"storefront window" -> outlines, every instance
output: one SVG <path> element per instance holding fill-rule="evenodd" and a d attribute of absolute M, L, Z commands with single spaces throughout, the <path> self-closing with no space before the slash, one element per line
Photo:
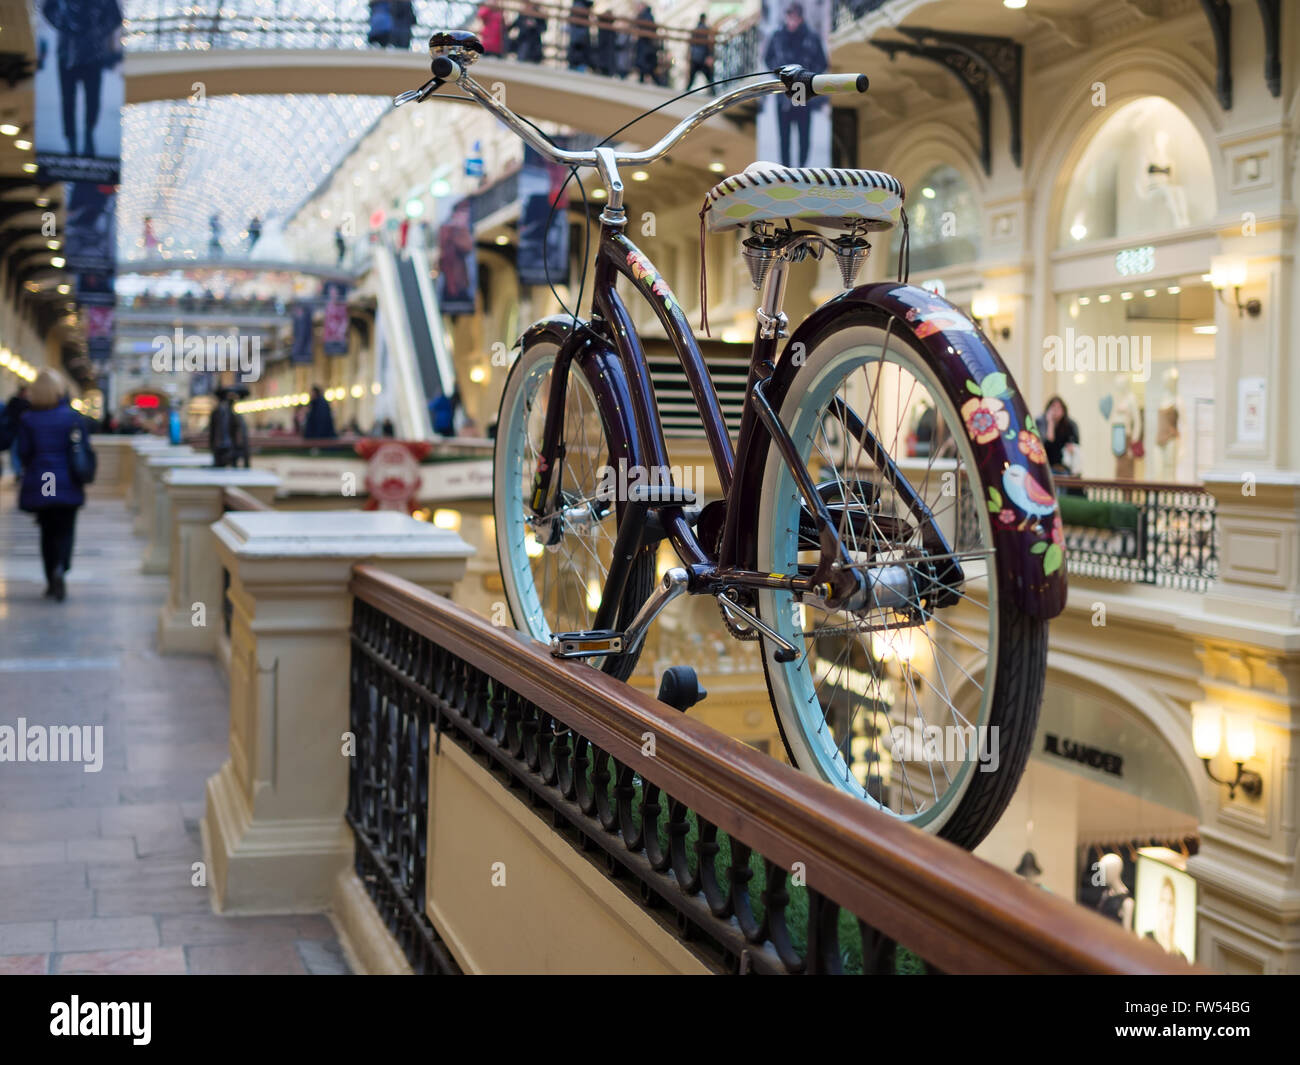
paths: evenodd
<path fill-rule="evenodd" d="M 1211 463 L 1214 390 L 1214 293 L 1208 284 L 1167 279 L 1111 289 L 1080 292 L 1058 297 L 1058 333 L 1045 341 L 1043 354 L 1049 394 L 1063 399 L 1078 436 L 1074 473 L 1095 480 L 1125 479 L 1194 483 Z"/>
<path fill-rule="evenodd" d="M 907 210 L 909 221 L 910 260 L 912 272 L 931 271 L 976 260 L 980 253 L 980 220 L 978 207 L 973 192 L 957 170 L 947 165 L 940 165 L 927 172 L 908 192 Z M 891 253 L 897 257 L 903 231 L 898 226 L 892 234 Z"/>
<path fill-rule="evenodd" d="M 1164 98 L 1146 97 L 1121 106 L 1090 142 L 1072 175 L 1060 220 L 1058 247 L 1074 247 L 1086 242 L 1178 230 L 1209 222 L 1215 214 L 1214 181 L 1209 154 L 1196 128 L 1181 110 Z"/>

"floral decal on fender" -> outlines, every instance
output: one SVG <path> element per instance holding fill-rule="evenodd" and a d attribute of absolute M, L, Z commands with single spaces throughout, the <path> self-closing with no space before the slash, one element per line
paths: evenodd
<path fill-rule="evenodd" d="M 668 309 L 673 310 L 677 308 L 675 299 L 667 283 L 657 272 L 646 257 L 638 251 L 633 250 L 627 253 L 626 260 L 635 278 L 639 281 L 646 283 L 653 293 L 661 298 Z"/>
<path fill-rule="evenodd" d="M 998 578 L 1003 589 L 1027 612 L 1042 619 L 1058 616 L 1066 606 L 1068 565 L 1063 533 L 1057 533 L 1058 515 L 1050 469 L 1037 453 L 1042 441 L 1032 414 L 1007 374 L 1005 366 L 988 337 L 965 313 L 928 289 L 892 281 L 864 284 L 829 302 L 809 320 L 829 329 L 844 305 L 864 305 L 902 318 L 937 374 L 962 423 L 954 432 L 965 431 L 975 453 L 971 481 L 982 497 L 975 502 L 990 514 L 993 546 L 999 555 Z"/>
<path fill-rule="evenodd" d="M 1042 559 L 1044 575 L 1050 575 L 1060 569 L 1064 560 L 1063 536 L 1056 497 L 1038 481 L 1029 468 L 1007 461 L 1002 474 L 1002 489 L 989 485 L 987 505 L 1001 527 L 1013 526 L 1020 533 L 1030 526 L 1045 537 L 1030 548 L 1030 553 Z M 988 444 L 1003 436 L 1009 441 L 1014 440 L 1020 454 L 1036 465 L 1046 466 L 1046 453 L 1033 418 L 1027 419 L 1027 427 L 1017 430 L 1011 429 L 1011 412 L 1006 408 L 1013 395 L 1005 372 L 992 372 L 978 381 L 966 380 L 966 390 L 974 396 L 962 405 L 961 412 L 968 434 L 976 444 Z M 1044 529 L 1043 520 L 1050 516 L 1053 524 Z M 1017 524 L 1017 511 L 1024 516 Z"/>

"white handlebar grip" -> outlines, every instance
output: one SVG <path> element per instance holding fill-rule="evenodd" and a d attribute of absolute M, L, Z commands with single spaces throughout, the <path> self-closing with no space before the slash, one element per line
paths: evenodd
<path fill-rule="evenodd" d="M 812 91 L 814 95 L 825 95 L 841 93 L 865 93 L 868 88 L 868 79 L 866 75 L 860 74 L 831 74 L 815 75 L 812 79 Z"/>

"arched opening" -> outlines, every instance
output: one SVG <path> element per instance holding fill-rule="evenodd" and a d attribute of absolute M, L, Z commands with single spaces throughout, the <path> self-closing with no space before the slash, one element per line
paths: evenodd
<path fill-rule="evenodd" d="M 981 249 L 981 217 L 977 199 L 969 184 L 957 169 L 946 163 L 929 168 L 908 190 L 909 250 L 912 273 L 930 272 L 977 260 Z M 891 254 L 897 256 L 901 240 L 901 227 L 896 227 L 891 238 Z"/>
<path fill-rule="evenodd" d="M 1214 196 L 1205 192 L 1214 188 L 1213 169 L 1208 151 L 1193 123 L 1176 105 L 1160 96 L 1138 98 L 1119 107 L 1093 136 L 1071 174 L 1058 224 L 1057 247 L 1066 248 L 1108 239 L 1140 237 L 1180 230 L 1210 222 L 1215 212 Z"/>
<path fill-rule="evenodd" d="M 1189 958 L 1195 950 L 1194 885 L 1183 869 L 1187 855 L 1195 852 L 1201 802 L 1185 763 L 1167 737 L 1167 728 L 1121 695 L 1073 675 L 1050 669 L 1030 759 L 1016 793 L 998 825 L 976 853 L 1021 876 L 1036 865 L 1041 886 L 1089 908 L 1097 908 L 1104 890 L 1098 866 L 1102 854 L 1117 853 L 1122 861 L 1121 879 L 1134 903 L 1130 928 L 1141 936 L 1166 922 L 1170 879 L 1181 912 L 1177 942 Z"/>

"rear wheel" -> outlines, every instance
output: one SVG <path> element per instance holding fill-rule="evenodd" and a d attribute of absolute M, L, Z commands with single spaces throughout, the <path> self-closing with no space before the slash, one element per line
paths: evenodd
<path fill-rule="evenodd" d="M 538 518 L 528 506 L 541 447 L 558 347 L 554 341 L 542 340 L 528 347 L 512 367 L 501 399 L 494 458 L 494 508 L 498 557 L 507 601 L 516 627 L 547 643 L 554 633 L 591 629 L 599 606 L 620 516 L 617 500 L 601 498 L 599 490 L 605 470 L 612 466 L 608 424 L 591 387 L 577 364 L 571 364 L 565 395 L 562 453 L 552 473 L 552 510 Z M 633 562 L 615 624 L 623 629 L 652 590 L 655 573 L 653 549 L 644 548 Z M 619 656 L 588 660 L 606 672 L 625 680 L 634 669 L 640 648 Z"/>
<path fill-rule="evenodd" d="M 928 831 L 972 848 L 986 835 L 1005 808 L 1024 770 L 1037 719 L 1046 661 L 1046 622 L 1025 614 L 997 590 L 992 527 L 968 431 L 947 390 L 913 342 L 908 323 L 880 314 L 855 318 L 811 348 L 783 396 L 774 398 L 781 418 L 824 497 L 855 565 L 883 583 L 871 607 L 850 613 L 774 590 L 758 595 L 759 615 L 799 652 L 791 662 L 777 662 L 770 640 L 763 646 L 766 679 L 787 750 L 796 766 Z M 809 572 L 820 556 L 810 518 L 791 475 L 773 444 L 768 448 L 760 496 L 757 568 L 772 573 Z M 930 515 L 908 503 L 902 480 L 922 499 Z M 946 554 L 963 570 L 960 583 L 943 570 Z M 947 551 L 936 549 L 930 523 L 946 540 Z M 881 452 L 896 464 L 902 476 L 890 474 Z M 852 433 L 847 409 L 861 421 Z"/>

